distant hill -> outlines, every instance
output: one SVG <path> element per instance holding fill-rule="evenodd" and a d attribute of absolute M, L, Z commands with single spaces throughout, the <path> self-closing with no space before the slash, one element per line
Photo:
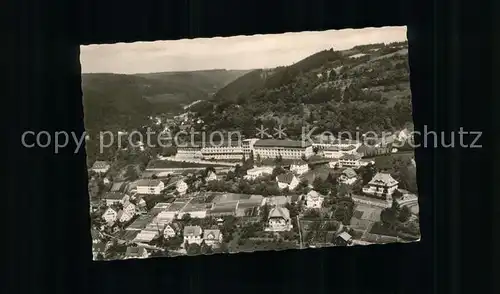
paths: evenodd
<path fill-rule="evenodd" d="M 408 48 L 407 42 L 388 44 L 374 44 L 359 46 L 343 51 L 325 50 L 312 55 L 292 65 L 268 70 L 255 70 L 243 75 L 218 91 L 211 99 L 195 105 L 198 115 L 206 122 L 212 122 L 209 128 L 220 130 L 239 129 L 251 136 L 260 124 L 272 127 L 280 123 L 288 128 L 288 134 L 298 135 L 305 122 L 317 126 L 319 130 L 326 130 L 334 132 L 363 130 L 382 131 L 399 129 L 412 120 L 411 113 L 411 93 L 409 83 Z"/>
<path fill-rule="evenodd" d="M 205 71 L 181 72 L 171 72 L 129 75 L 101 73 L 82 75 L 82 86 L 84 99 L 85 125 L 87 130 L 124 129 L 136 127 L 144 122 L 146 117 L 152 114 L 166 112 L 177 112 L 182 110 L 184 106 L 188 105 L 198 100 L 206 100 L 218 90 L 249 71 L 231 70 L 207 70 Z"/>

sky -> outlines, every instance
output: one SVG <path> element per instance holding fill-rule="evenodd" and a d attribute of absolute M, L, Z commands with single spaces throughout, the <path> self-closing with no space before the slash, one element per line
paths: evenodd
<path fill-rule="evenodd" d="M 406 27 L 391 27 L 337 30 L 245 36 L 186 39 L 171 41 L 166 41 L 123 43 L 81 46 L 80 60 L 83 73 L 120 73 L 125 74 L 216 69 L 248 69 L 271 68 L 290 65 L 317 52 L 328 49 L 343 50 L 359 45 L 375 43 L 386 43 L 403 41 L 407 40 Z"/>

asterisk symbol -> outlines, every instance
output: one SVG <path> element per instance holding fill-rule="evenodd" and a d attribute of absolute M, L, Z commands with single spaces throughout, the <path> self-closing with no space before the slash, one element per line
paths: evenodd
<path fill-rule="evenodd" d="M 263 124 L 262 126 L 261 124 L 260 128 L 256 128 L 257 132 L 256 136 L 260 137 L 262 139 L 266 137 L 270 137 L 271 136 L 267 133 L 268 129 L 269 128 L 264 128 Z"/>
<path fill-rule="evenodd" d="M 280 139 L 287 136 L 285 132 L 283 132 L 287 129 L 286 128 L 282 128 L 284 127 L 280 124 L 279 123 L 278 128 L 272 128 L 277 132 L 273 135 L 278 136 L 279 140 Z"/>

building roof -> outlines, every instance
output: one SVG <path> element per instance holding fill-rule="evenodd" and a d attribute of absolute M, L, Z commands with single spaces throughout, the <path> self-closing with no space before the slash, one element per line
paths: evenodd
<path fill-rule="evenodd" d="M 346 169 L 342 171 L 342 174 L 349 178 L 352 178 L 357 176 L 357 173 L 353 170 L 355 169 L 350 168 L 346 168 Z"/>
<path fill-rule="evenodd" d="M 130 257 L 141 256 L 146 253 L 146 249 L 143 247 L 138 246 L 136 247 L 127 247 L 125 256 Z"/>
<path fill-rule="evenodd" d="M 170 227 L 173 231 L 178 232 L 180 231 L 182 227 L 181 226 L 180 224 L 176 222 L 177 223 L 170 223 L 165 226 L 165 230 L 168 227 Z"/>
<path fill-rule="evenodd" d="M 288 209 L 283 207 L 278 207 L 272 208 L 269 213 L 268 218 L 268 219 L 273 218 L 284 218 L 285 220 L 289 220 L 290 218 L 290 214 Z"/>
<path fill-rule="evenodd" d="M 352 239 L 352 237 L 349 233 L 345 232 L 343 232 L 338 236 L 341 238 L 345 241 L 350 241 L 348 240 Z"/>
<path fill-rule="evenodd" d="M 254 147 L 279 147 L 300 148 L 305 148 L 311 146 L 310 142 L 303 141 L 287 140 L 267 139 L 262 139 L 255 142 Z"/>
<path fill-rule="evenodd" d="M 109 168 L 110 166 L 110 164 L 108 162 L 104 161 L 95 161 L 92 167 L 92 169 L 98 169 Z"/>
<path fill-rule="evenodd" d="M 162 183 L 160 180 L 156 179 L 141 179 L 136 182 L 136 186 L 141 186 L 156 187 Z"/>
<path fill-rule="evenodd" d="M 199 226 L 185 226 L 183 230 L 183 235 L 186 236 L 200 236 L 202 233 L 202 228 Z"/>
<path fill-rule="evenodd" d="M 372 179 L 372 180 L 368 183 L 372 185 L 377 185 L 392 186 L 398 184 L 398 183 L 390 174 L 386 173 L 377 173 Z"/>
<path fill-rule="evenodd" d="M 220 230 L 216 229 L 205 229 L 203 233 L 203 239 L 219 239 L 220 234 L 221 234 Z"/>
<path fill-rule="evenodd" d="M 328 159 L 322 156 L 316 155 L 312 155 L 314 156 L 309 157 L 308 161 L 310 162 L 308 163 L 325 163 L 330 161 L 330 159 Z"/>
<path fill-rule="evenodd" d="M 146 243 L 150 242 L 158 236 L 158 231 L 156 230 L 142 230 L 135 238 L 134 240 L 138 242 L 146 242 Z"/>
<path fill-rule="evenodd" d="M 112 192 L 120 192 L 126 183 L 123 181 L 119 182 L 117 182 L 113 183 L 113 184 L 110 190 Z"/>
<path fill-rule="evenodd" d="M 108 192 L 107 194 L 106 192 L 102 198 L 106 200 L 121 200 L 126 196 L 127 196 L 126 194 L 119 192 Z"/>
<path fill-rule="evenodd" d="M 290 184 L 293 180 L 295 177 L 296 176 L 292 173 L 285 173 L 277 176 L 276 179 L 279 183 L 283 183 Z"/>
<path fill-rule="evenodd" d="M 345 154 L 339 159 L 344 160 L 359 160 L 361 157 L 359 155 L 353 154 Z"/>

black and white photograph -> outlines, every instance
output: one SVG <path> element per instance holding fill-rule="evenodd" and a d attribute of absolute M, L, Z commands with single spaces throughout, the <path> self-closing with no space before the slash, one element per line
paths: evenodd
<path fill-rule="evenodd" d="M 276 34 L 91 45 L 81 46 L 82 83 L 85 131 L 85 148 L 87 159 L 93 260 L 115 260 L 300 249 L 412 242 L 420 241 L 419 212 L 408 54 L 407 27 L 374 28 L 313 31 Z"/>

